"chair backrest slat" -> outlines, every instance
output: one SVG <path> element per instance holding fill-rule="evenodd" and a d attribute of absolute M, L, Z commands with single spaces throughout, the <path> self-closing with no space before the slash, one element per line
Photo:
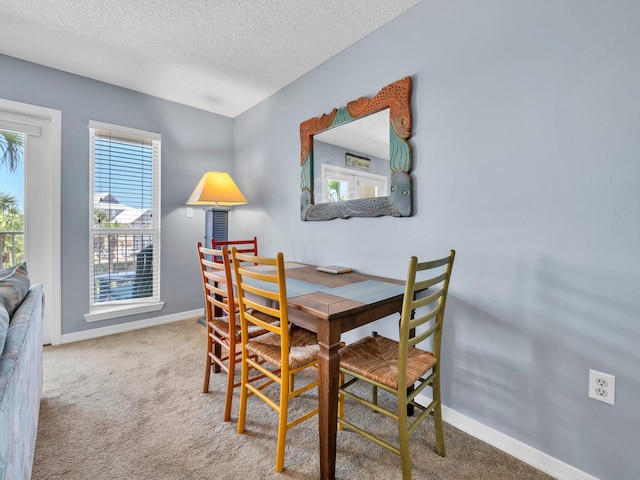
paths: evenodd
<path fill-rule="evenodd" d="M 446 265 L 450 263 L 451 257 L 447 256 L 440 259 L 432 260 L 429 261 L 419 262 L 416 269 L 417 271 L 428 270 Z"/>
<path fill-rule="evenodd" d="M 424 297 L 419 298 L 413 301 L 412 306 L 413 310 L 417 309 L 434 302 L 444 295 L 444 290 L 440 288 L 435 292 Z"/>
<path fill-rule="evenodd" d="M 409 329 L 415 329 L 421 326 L 426 324 L 435 318 L 439 315 L 442 306 L 438 303 L 436 306 L 422 314 L 412 319 L 409 324 Z"/>
<path fill-rule="evenodd" d="M 434 334 L 434 333 L 440 326 L 435 322 L 431 327 L 424 331 L 416 334 L 413 338 L 409 338 L 408 343 L 410 347 L 414 346 L 423 341 L 424 341 Z"/>
<path fill-rule="evenodd" d="M 447 273 L 445 272 L 440 275 L 431 278 L 420 280 L 416 280 L 414 290 L 417 292 L 428 288 L 444 281 L 447 277 Z M 424 270 L 416 270 L 419 271 L 425 271 Z M 437 266 L 433 268 L 438 268 Z"/>

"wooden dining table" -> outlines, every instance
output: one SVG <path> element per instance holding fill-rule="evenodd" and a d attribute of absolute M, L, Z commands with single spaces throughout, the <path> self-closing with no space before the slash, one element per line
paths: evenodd
<path fill-rule="evenodd" d="M 337 421 L 337 405 L 340 361 L 339 352 L 341 334 L 392 314 L 400 312 L 404 293 L 404 281 L 352 272 L 335 274 L 318 271 L 315 266 L 288 262 L 286 268 L 289 321 L 316 333 L 320 348 L 318 358 L 318 373 L 320 478 L 324 480 L 335 480 Z"/>

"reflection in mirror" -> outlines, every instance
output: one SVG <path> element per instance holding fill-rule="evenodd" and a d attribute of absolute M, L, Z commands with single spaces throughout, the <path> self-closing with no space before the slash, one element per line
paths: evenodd
<path fill-rule="evenodd" d="M 314 181 L 316 200 L 321 203 L 388 196 L 390 175 L 389 156 L 389 108 L 385 110 L 327 130 L 314 135 Z"/>
<path fill-rule="evenodd" d="M 401 217 L 412 215 L 412 181 L 410 173 L 412 165 L 412 151 L 408 140 L 411 136 L 410 77 L 406 77 L 383 88 L 373 98 L 363 97 L 349 103 L 345 107 L 301 123 L 300 127 L 301 143 L 301 220 L 326 220 L 356 216 L 367 217 L 386 215 Z"/>

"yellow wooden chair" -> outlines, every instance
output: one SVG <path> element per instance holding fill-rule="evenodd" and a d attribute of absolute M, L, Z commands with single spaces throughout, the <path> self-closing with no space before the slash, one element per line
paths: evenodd
<path fill-rule="evenodd" d="M 358 433 L 401 457 L 403 480 L 411 479 L 411 462 L 409 450 L 409 437 L 427 416 L 432 415 L 435 421 L 436 447 L 438 455 L 445 456 L 440 394 L 440 363 L 442 327 L 450 277 L 456 251 L 451 250 L 448 256 L 437 260 L 421 262 L 414 256 L 410 259 L 401 314 L 398 342 L 376 334 L 363 338 L 341 349 L 341 386 L 339 390 L 338 426 Z M 345 396 L 398 422 L 398 436 L 394 441 L 385 440 L 357 426 L 345 419 Z M 379 406 L 377 399 L 378 388 L 397 396 L 397 410 L 393 411 Z M 372 399 L 368 400 L 348 389 L 359 380 L 373 385 Z M 432 401 L 426 406 L 419 403 L 416 398 L 426 387 L 432 387 Z M 431 352 L 416 348 L 417 344 L 431 338 L 433 342 Z M 410 423 L 407 410 L 415 409 L 421 412 Z M 344 384 L 345 375 L 353 377 Z"/>
<path fill-rule="evenodd" d="M 288 405 L 290 400 L 317 386 L 317 357 L 319 349 L 316 334 L 289 324 L 283 254 L 279 252 L 275 258 L 259 257 L 240 253 L 233 247 L 232 252 L 232 261 L 235 271 L 242 330 L 242 366 L 240 407 L 238 419 L 238 433 L 244 433 L 248 396 L 253 395 L 259 398 L 276 411 L 279 415 L 275 472 L 281 472 L 284 466 L 286 431 L 318 413 L 317 402 L 316 407 L 292 420 L 288 419 Z M 310 368 L 316 369 L 311 378 L 304 381 L 302 386 L 295 388 L 293 380 L 295 374 Z M 248 329 L 252 326 L 266 329 L 269 333 L 259 337 L 249 338 Z M 256 371 L 265 376 L 262 382 L 249 382 L 250 371 Z M 266 323 L 256 315 L 258 313 L 278 318 L 280 322 Z M 276 392 L 267 387 L 277 385 Z M 264 363 L 255 360 L 258 356 Z"/>
<path fill-rule="evenodd" d="M 227 375 L 227 382 L 224 415 L 224 421 L 229 421 L 231 412 L 233 389 L 239 386 L 240 382 L 235 380 L 235 365 L 241 362 L 240 345 L 240 319 L 234 294 L 231 269 L 230 256 L 227 246 L 223 246 L 221 250 L 212 249 L 204 247 L 198 241 L 197 248 L 200 264 L 205 300 L 205 316 L 207 332 L 207 353 L 203 390 L 206 394 L 209 390 L 211 368 L 218 374 L 222 369 Z M 264 329 L 256 327 L 251 327 L 248 332 L 249 336 L 256 336 L 266 333 Z M 235 321 L 229 321 L 230 317 Z"/>

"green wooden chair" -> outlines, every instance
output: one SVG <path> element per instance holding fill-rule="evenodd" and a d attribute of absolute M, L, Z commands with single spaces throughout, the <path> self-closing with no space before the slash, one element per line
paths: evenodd
<path fill-rule="evenodd" d="M 426 417 L 432 415 L 435 421 L 436 447 L 438 455 L 445 456 L 445 450 L 440 397 L 440 363 L 442 327 L 450 277 L 456 251 L 451 250 L 448 256 L 437 260 L 421 262 L 414 256 L 410 259 L 401 314 L 398 342 L 376 334 L 365 337 L 341 349 L 341 385 L 339 392 L 338 429 L 346 428 L 360 434 L 401 457 L 403 480 L 411 479 L 411 462 L 409 450 L 409 437 Z M 345 397 L 357 402 L 396 421 L 398 425 L 398 435 L 391 439 L 385 436 L 385 440 L 345 419 Z M 378 388 L 397 396 L 397 410 L 393 411 L 378 405 Z M 351 387 L 360 380 L 373 385 L 371 400 L 364 398 Z M 432 387 L 432 401 L 426 406 L 419 404 L 416 397 L 427 387 Z M 433 342 L 431 351 L 420 350 L 416 345 L 430 338 Z M 410 409 L 419 410 L 417 416 L 410 422 L 408 413 Z M 353 377 L 345 383 L 346 376 Z"/>

